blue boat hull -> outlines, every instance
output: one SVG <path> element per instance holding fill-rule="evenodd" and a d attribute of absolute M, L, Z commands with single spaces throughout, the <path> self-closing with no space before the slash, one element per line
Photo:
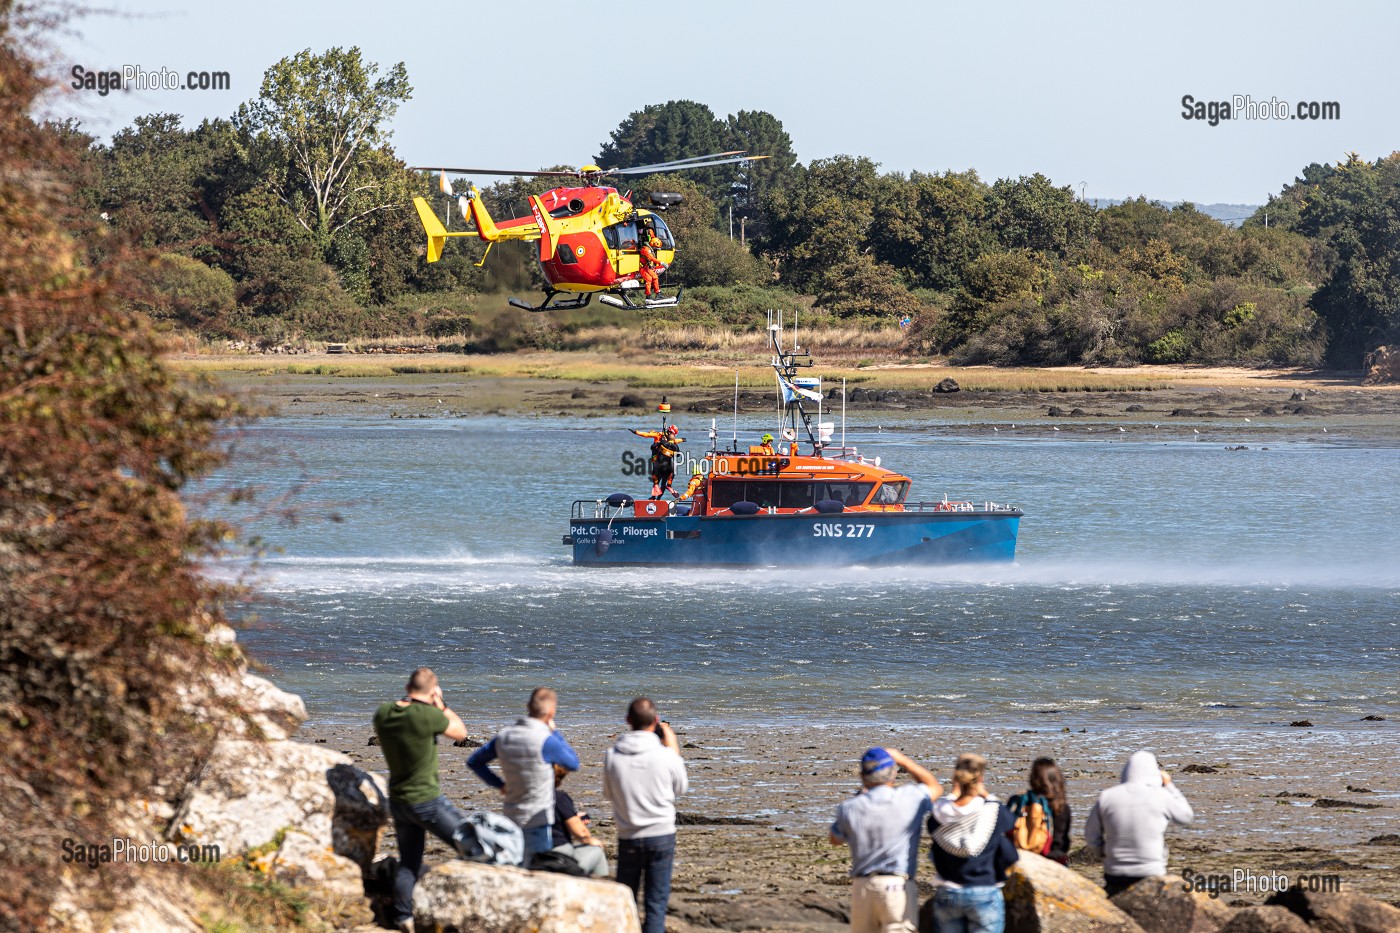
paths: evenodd
<path fill-rule="evenodd" d="M 572 519 L 567 541 L 572 544 L 575 565 L 815 566 L 883 565 L 931 565 L 1013 561 L 1021 512 L 966 512 L 932 513 L 881 512 L 867 513 L 693 517 L 673 515 L 663 519 Z"/>

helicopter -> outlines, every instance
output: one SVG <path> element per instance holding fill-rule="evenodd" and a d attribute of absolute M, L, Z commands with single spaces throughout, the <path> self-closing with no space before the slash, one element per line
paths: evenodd
<path fill-rule="evenodd" d="M 514 240 L 538 243 L 538 258 L 547 283 L 544 299 L 537 307 L 511 296 L 510 305 L 533 312 L 579 309 L 588 305 L 594 294 L 610 306 L 635 310 L 670 307 L 678 305 L 684 286 L 661 285 L 654 296 L 646 294 L 640 246 L 652 235 L 661 243 L 654 251 L 658 275 L 673 263 L 677 242 L 659 213 L 682 202 L 681 193 L 653 191 L 649 196 L 650 210 L 633 206 L 630 191 L 624 194 L 603 183 L 604 179 L 693 169 L 758 160 L 768 156 L 749 156 L 744 149 L 631 167 L 604 169 L 590 163 L 575 170 L 521 171 L 492 169 L 413 167 L 415 171 L 439 172 L 441 192 L 451 197 L 454 193 L 447 174 L 577 178 L 577 182 L 528 197 L 531 215 L 494 221 L 473 184 L 456 198 L 461 215 L 473 223 L 476 231 L 448 231 L 424 197 L 414 198 L 414 204 L 427 237 L 427 262 L 439 261 L 448 238 L 474 235 L 487 242 L 487 255 L 495 242 Z"/>

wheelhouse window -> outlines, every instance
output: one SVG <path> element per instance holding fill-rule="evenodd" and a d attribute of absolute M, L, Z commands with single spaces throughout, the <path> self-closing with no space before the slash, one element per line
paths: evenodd
<path fill-rule="evenodd" d="M 848 507 L 864 504 L 872 490 L 874 483 L 841 482 L 829 481 L 815 483 L 817 500 L 829 499 L 839 501 Z"/>
<path fill-rule="evenodd" d="M 605 241 L 609 249 L 637 251 L 637 228 L 634 221 L 625 221 L 604 228 L 603 233 Z"/>
<path fill-rule="evenodd" d="M 798 509 L 814 508 L 816 502 L 825 499 L 837 500 L 848 506 L 863 504 L 870 494 L 873 484 L 829 481 L 717 480 L 712 483 L 710 499 L 711 504 L 715 509 L 728 508 L 738 501 L 754 502 L 763 508 Z"/>
<path fill-rule="evenodd" d="M 909 485 L 908 481 L 882 483 L 877 489 L 875 495 L 871 501 L 871 505 L 878 505 L 889 506 L 902 504 L 907 496 Z"/>

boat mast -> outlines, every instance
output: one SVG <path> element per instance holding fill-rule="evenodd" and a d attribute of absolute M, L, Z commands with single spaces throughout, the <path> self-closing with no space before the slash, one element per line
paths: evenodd
<path fill-rule="evenodd" d="M 799 346 L 794 337 L 792 351 L 783 350 L 781 336 L 781 310 L 777 322 L 773 320 L 772 312 L 769 313 L 769 330 L 770 342 L 774 352 L 772 364 L 778 379 L 783 419 L 790 423 L 795 439 L 799 434 L 798 419 L 812 446 L 814 456 L 822 456 L 823 444 L 813 432 L 811 417 L 803 405 L 804 393 L 814 391 L 793 384 L 799 369 L 815 366 L 810 353 Z"/>

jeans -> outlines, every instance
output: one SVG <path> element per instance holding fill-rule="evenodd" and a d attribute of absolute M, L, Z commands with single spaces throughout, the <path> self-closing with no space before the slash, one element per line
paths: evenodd
<path fill-rule="evenodd" d="M 547 824 L 531 828 L 522 828 L 524 843 L 525 862 L 528 866 L 529 857 L 536 853 L 550 850 L 553 846 L 551 825 Z"/>
<path fill-rule="evenodd" d="M 934 897 L 934 917 L 936 933 L 1004 933 L 1005 921 L 1005 903 L 1001 889 L 995 886 L 972 886 L 960 888 L 951 888 L 945 885 L 937 888 Z"/>
<path fill-rule="evenodd" d="M 430 832 L 455 849 L 454 834 L 465 818 L 443 795 L 427 802 L 414 804 L 391 798 L 390 809 L 393 817 L 399 852 L 399 864 L 395 875 L 394 922 L 398 923 L 413 918 L 412 899 L 417 879 L 421 875 L 426 833 Z"/>
<path fill-rule="evenodd" d="M 645 875 L 643 933 L 664 933 L 666 912 L 670 893 L 676 841 L 676 834 L 665 835 L 618 841 L 617 881 L 629 887 L 636 896 Z"/>

